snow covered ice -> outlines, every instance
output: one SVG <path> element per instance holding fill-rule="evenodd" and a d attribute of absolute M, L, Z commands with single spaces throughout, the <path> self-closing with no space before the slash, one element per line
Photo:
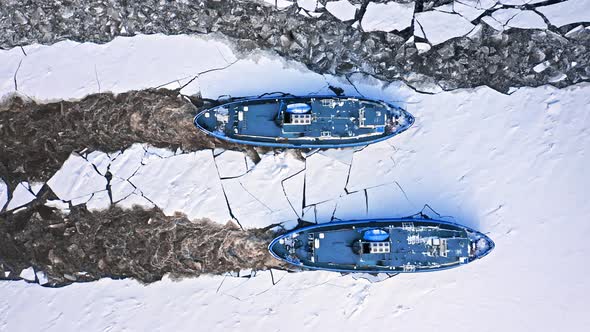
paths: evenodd
<path fill-rule="evenodd" d="M 383 3 L 369 2 L 362 20 L 361 25 L 364 31 L 389 31 L 396 30 L 400 31 L 410 26 L 414 10 L 414 3 L 398 3 L 394 1 L 388 1 L 390 2 Z"/>
<path fill-rule="evenodd" d="M 217 99 L 220 95 L 245 96 L 277 91 L 299 94 L 332 94 L 331 86 L 342 88 L 346 94 L 386 100 L 402 106 L 417 118 L 413 127 L 395 138 L 362 148 L 303 152 L 214 146 L 196 149 L 138 141 L 111 151 L 73 149 L 60 158 L 61 166 L 42 177 L 28 178 L 28 165 L 18 165 L 0 155 L 0 242 L 9 243 L 36 258 L 20 257 L 18 269 L 6 264 L 7 252 L 0 249 L 0 276 L 24 280 L 0 282 L 0 331 L 120 330 L 240 330 L 331 331 L 382 329 L 429 331 L 442 329 L 462 331 L 584 330 L 590 323 L 586 305 L 590 282 L 585 262 L 588 255 L 590 178 L 587 173 L 590 117 L 590 70 L 587 63 L 588 1 L 468 0 L 441 2 L 434 7 L 423 2 L 419 13 L 414 1 L 370 1 L 360 18 L 361 1 L 333 1 L 250 1 L 275 16 L 298 6 L 313 13 L 328 13 L 312 19 L 295 13 L 298 20 L 348 24 L 346 33 L 364 33 L 369 48 L 378 34 L 392 45 L 405 45 L 398 53 L 361 58 L 368 74 L 390 55 L 403 63 L 419 53 L 423 56 L 436 52 L 441 68 L 425 60 L 419 64 L 441 74 L 470 45 L 462 36 L 476 39 L 488 33 L 499 43 L 482 50 L 486 71 L 496 68 L 524 78 L 506 94 L 485 86 L 458 88 L 439 76 L 408 71 L 391 81 L 359 73 L 323 72 L 277 48 L 260 49 L 244 36 L 240 43 L 221 32 L 200 35 L 160 34 L 117 37 L 100 44 L 67 40 L 43 45 L 32 43 L 0 51 L 0 99 L 7 100 L 13 92 L 40 105 L 50 101 L 78 103 L 80 99 L 99 92 L 126 93 L 131 90 L 163 87 L 183 95 Z M 426 203 L 443 217 L 485 232 L 497 245 L 487 258 L 457 269 L 428 274 L 400 275 L 377 282 L 338 273 L 239 270 L 178 280 L 171 275 L 146 286 L 132 279 L 117 280 L 108 278 L 56 288 L 39 287 L 51 285 L 52 265 L 58 266 L 60 252 L 78 252 L 79 248 L 52 246 L 36 257 L 36 241 L 6 227 L 8 221 L 18 226 L 22 219 L 39 220 L 31 206 L 35 204 L 64 212 L 63 218 L 74 218 L 81 213 L 101 213 L 114 204 L 125 213 L 138 206 L 149 209 L 155 206 L 171 217 L 180 212 L 190 220 L 208 218 L 221 225 L 232 219 L 245 231 L 269 226 L 293 228 L 300 219 L 319 223 L 358 218 L 404 217 L 420 211 Z M 543 34 L 550 43 L 532 46 L 526 74 L 513 70 L 501 54 L 510 49 L 502 44 L 522 38 L 536 44 Z M 295 29 L 287 39 L 290 51 L 310 59 L 331 54 L 303 31 Z M 0 135 L 17 135 L 6 116 L 0 119 Z M 567 44 L 578 58 L 559 58 L 560 48 Z M 255 30 L 270 45 L 282 37 Z M 139 128 L 160 132 L 170 123 L 155 127 L 140 121 Z M 353 57 L 333 63 L 340 70 L 357 59 Z M 67 233 L 56 219 L 49 233 Z M 117 11 L 101 5 L 97 18 Z M 49 142 L 39 142 L 36 149 L 52 149 Z M 64 279 L 89 274 L 79 269 Z M 312 55 L 301 51 L 301 45 L 311 45 Z M 407 34 L 398 42 L 395 35 L 404 29 Z M 470 76 L 455 70 L 464 83 Z M 100 264 L 84 257 L 84 264 Z M 559 87 L 537 83 L 557 82 Z M 24 225 L 32 231 L 40 225 Z M 576 74 L 577 85 L 568 80 Z M 166 258 L 153 256 L 156 263 Z"/>

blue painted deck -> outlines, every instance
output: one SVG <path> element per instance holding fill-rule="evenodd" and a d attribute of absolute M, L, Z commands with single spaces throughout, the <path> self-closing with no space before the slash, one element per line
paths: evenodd
<path fill-rule="evenodd" d="M 384 102 L 362 98 L 326 96 L 300 97 L 288 97 L 247 99 L 225 104 L 203 111 L 195 117 L 194 122 L 197 127 L 208 134 L 230 142 L 263 146 L 295 148 L 327 148 L 365 145 L 387 139 L 404 131 L 413 124 L 414 118 L 404 110 Z"/>

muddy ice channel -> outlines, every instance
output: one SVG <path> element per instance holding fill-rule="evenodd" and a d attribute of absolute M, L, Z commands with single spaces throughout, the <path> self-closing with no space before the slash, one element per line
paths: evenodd
<path fill-rule="evenodd" d="M 278 234 L 304 223 L 317 223 L 356 218 L 406 216 L 416 212 L 416 206 L 409 201 L 393 174 L 396 162 L 392 155 L 397 151 L 391 142 L 358 149 L 289 151 L 247 148 L 218 141 L 205 136 L 194 128 L 191 122 L 193 113 L 216 102 L 195 98 L 189 102 L 166 89 L 125 93 L 115 96 L 108 94 L 91 95 L 79 101 L 41 104 L 14 97 L 5 102 L 0 113 L 3 146 L 0 188 L 0 268 L 4 279 L 22 279 L 48 286 L 61 286 L 77 281 L 89 281 L 104 277 L 131 277 L 147 283 L 159 280 L 167 274 L 174 278 L 210 273 L 249 276 L 257 271 L 289 268 L 270 256 L 267 250 L 268 243 Z M 386 201 L 401 204 L 393 216 Z M 378 174 L 363 165 L 379 164 Z"/>

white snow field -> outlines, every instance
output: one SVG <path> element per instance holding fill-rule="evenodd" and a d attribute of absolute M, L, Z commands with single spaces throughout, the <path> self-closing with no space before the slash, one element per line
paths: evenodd
<path fill-rule="evenodd" d="M 261 162 L 242 175 L 239 152 L 224 157 L 210 150 L 189 153 L 160 150 L 137 144 L 120 153 L 72 156 L 48 184 L 61 199 L 71 200 L 104 190 L 103 170 L 108 166 L 122 185 L 119 195 L 127 205 L 155 203 L 168 213 L 178 210 L 195 218 L 208 216 L 224 224 L 229 217 L 223 189 L 233 212 L 243 227 L 260 227 L 279 221 L 290 227 L 300 215 L 317 222 L 364 217 L 405 216 L 419 211 L 425 203 L 458 222 L 486 233 L 496 244 L 494 251 L 483 259 L 462 267 L 431 273 L 399 275 L 378 283 L 330 272 L 274 273 L 275 286 L 268 271 L 249 279 L 209 275 L 180 281 L 165 280 L 145 286 L 131 280 L 103 280 L 53 289 L 21 281 L 0 283 L 0 331 L 193 331 L 197 330 L 290 331 L 358 331 L 377 330 L 408 331 L 581 331 L 590 326 L 587 304 L 590 284 L 586 262 L 589 254 L 590 178 L 586 167 L 590 162 L 590 83 L 559 89 L 549 86 L 517 89 L 509 96 L 485 87 L 422 95 L 398 82 L 386 83 L 358 75 L 350 78 L 364 96 L 390 101 L 406 107 L 417 119 L 413 127 L 397 137 L 360 149 L 331 150 L 312 153 L 302 160 L 289 151 L 264 154 Z M 39 100 L 74 99 L 97 91 L 95 67 L 101 81 L 101 91 L 122 91 L 157 86 L 169 82 L 185 82 L 195 74 L 240 59 L 229 68 L 204 74 L 185 94 L 200 91 L 207 97 L 229 94 L 236 96 L 281 90 L 298 94 L 326 92 L 327 83 L 342 86 L 349 95 L 357 93 L 344 79 L 312 73 L 297 63 L 282 60 L 268 52 L 239 56 L 221 41 L 208 38 L 158 35 L 119 39 L 104 45 L 61 43 L 50 46 L 28 46 L 21 68 L 26 74 L 18 90 Z M 22 53 L 0 50 L 0 58 L 16 66 Z M 41 271 L 26 271 L 26 277 L 43 280 Z M 98 195 L 97 208 L 109 198 Z M 0 185 L 0 205 L 6 199 Z M 196 179 L 208 178 L 206 183 L 197 183 Z M 146 70 L 124 69 L 126 65 Z M 97 171 L 86 165 L 95 162 Z M 2 90 L 4 97 L 13 90 Z"/>

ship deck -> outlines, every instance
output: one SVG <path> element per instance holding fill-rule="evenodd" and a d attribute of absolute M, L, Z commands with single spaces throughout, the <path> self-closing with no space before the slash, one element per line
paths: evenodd
<path fill-rule="evenodd" d="M 361 234 L 353 230 L 347 230 L 309 233 L 318 239 L 319 246 L 313 250 L 314 260 L 307 263 L 322 266 L 353 265 L 358 268 L 369 267 L 382 267 L 403 269 L 413 266 L 417 268 L 436 267 L 459 264 L 461 257 L 468 257 L 468 247 L 469 241 L 464 231 L 429 228 L 423 228 L 405 229 L 397 227 L 390 227 L 389 232 L 390 253 L 367 253 L 360 255 L 354 253 L 352 249 L 352 242 L 361 240 Z M 447 251 L 446 256 L 432 255 L 431 247 L 424 240 L 430 238 L 445 239 Z M 318 235 L 323 233 L 323 239 Z"/>
<path fill-rule="evenodd" d="M 376 110 L 376 106 L 371 103 L 363 103 L 352 100 L 343 100 L 332 106 L 317 100 L 312 99 L 311 104 L 313 119 L 307 124 L 286 123 L 281 126 L 277 122 L 281 108 L 281 104 L 276 102 L 270 103 L 253 103 L 247 106 L 247 112 L 242 105 L 236 104 L 230 108 L 227 130 L 228 135 L 257 138 L 281 138 L 306 140 L 323 137 L 330 138 L 343 138 L 360 137 L 374 135 L 383 135 L 386 122 L 386 116 L 390 113 L 385 109 Z M 364 114 L 364 127 L 359 123 L 359 108 L 365 109 Z M 238 113 L 242 112 L 241 121 L 238 121 Z M 237 134 L 233 129 L 237 128 Z M 374 124 L 381 127 L 377 128 Z"/>
<path fill-rule="evenodd" d="M 493 242 L 483 234 L 456 224 L 441 221 L 408 219 L 410 220 L 357 221 L 329 223 L 307 227 L 297 231 L 293 231 L 276 239 L 270 244 L 269 249 L 274 256 L 296 265 L 310 268 L 346 272 L 418 272 L 444 269 L 467 263 L 477 258 L 485 256 L 493 247 Z M 380 232 L 381 239 L 367 238 L 367 234 L 376 231 Z"/>
<path fill-rule="evenodd" d="M 227 103 L 199 113 L 194 120 L 196 127 L 218 138 L 237 143 L 264 146 L 298 148 L 345 147 L 365 145 L 386 139 L 404 131 L 413 124 L 414 118 L 408 113 L 401 109 L 383 102 L 360 98 L 327 96 L 315 96 L 311 97 L 288 97 L 249 99 Z M 301 112 L 292 110 L 293 105 L 303 105 L 306 109 Z"/>

